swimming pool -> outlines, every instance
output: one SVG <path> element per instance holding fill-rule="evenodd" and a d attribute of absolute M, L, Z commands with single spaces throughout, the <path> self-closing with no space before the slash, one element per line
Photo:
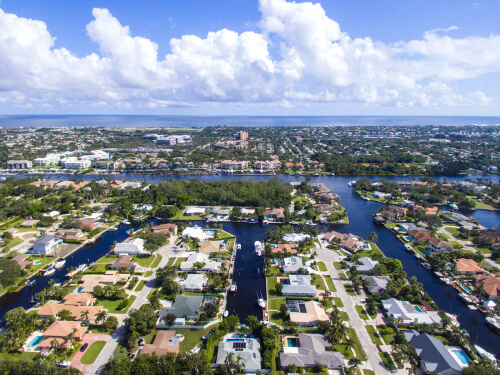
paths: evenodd
<path fill-rule="evenodd" d="M 422 309 L 418 306 L 414 306 L 416 311 L 418 312 L 422 312 Z"/>
<path fill-rule="evenodd" d="M 43 339 L 43 336 L 38 336 L 36 337 L 26 346 L 30 349 L 35 349 L 38 345 Z"/>
<path fill-rule="evenodd" d="M 41 261 L 40 260 L 36 260 L 32 263 L 35 265 L 37 265 L 41 263 Z"/>
<path fill-rule="evenodd" d="M 298 338 L 287 338 L 287 346 L 290 347 L 298 347 Z"/>
<path fill-rule="evenodd" d="M 215 236 L 215 232 L 213 231 L 206 231 L 206 233 L 213 237 Z"/>
<path fill-rule="evenodd" d="M 470 359 L 462 349 L 458 347 L 451 347 L 450 346 L 449 351 L 457 357 L 463 365 L 468 365 L 470 361 Z"/>
<path fill-rule="evenodd" d="M 226 339 L 226 342 L 245 342 L 245 340 L 243 339 Z"/>
<path fill-rule="evenodd" d="M 370 249 L 370 245 L 367 243 L 365 243 L 364 242 L 363 247 L 365 250 L 369 250 Z"/>
<path fill-rule="evenodd" d="M 466 291 L 470 293 L 474 292 L 473 291 L 470 287 L 464 284 L 463 286 L 462 284 L 462 288 Z"/>
<path fill-rule="evenodd" d="M 74 292 L 79 293 L 83 290 L 83 287 L 78 287 L 80 288 L 76 289 L 76 291 Z"/>

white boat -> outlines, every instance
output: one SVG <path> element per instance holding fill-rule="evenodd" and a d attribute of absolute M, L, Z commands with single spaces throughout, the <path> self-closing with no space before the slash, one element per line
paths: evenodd
<path fill-rule="evenodd" d="M 266 307 L 266 303 L 261 294 L 260 298 L 257 294 L 258 298 L 257 302 L 260 308 L 265 309 Z"/>
<path fill-rule="evenodd" d="M 450 285 L 451 285 L 450 279 L 445 277 L 443 277 L 439 279 L 444 283 L 449 286 Z"/>
<path fill-rule="evenodd" d="M 414 258 L 421 259 L 422 259 L 422 256 L 419 254 L 415 252 L 414 256 L 416 257 Z"/>
<path fill-rule="evenodd" d="M 361 196 L 361 199 L 368 201 L 371 201 L 369 200 L 371 199 L 366 196 Z"/>
<path fill-rule="evenodd" d="M 472 304 L 473 302 L 473 300 L 465 293 L 459 293 L 458 296 L 460 300 L 466 304 Z"/>
<path fill-rule="evenodd" d="M 498 331 L 500 331 L 500 318 L 496 317 L 487 317 L 486 320 L 489 326 L 497 330 Z"/>
<path fill-rule="evenodd" d="M 496 361 L 496 359 L 495 355 L 487 351 L 476 344 L 474 346 L 479 355 L 484 359 L 493 360 L 491 361 Z"/>
<path fill-rule="evenodd" d="M 235 292 L 237 291 L 237 287 L 236 283 L 234 283 L 229 287 L 228 291 L 229 289 L 229 292 Z"/>
<path fill-rule="evenodd" d="M 241 248 L 241 244 L 238 243 L 237 246 L 237 250 L 241 250 L 242 246 Z"/>
<path fill-rule="evenodd" d="M 254 173 L 253 169 L 250 169 L 249 172 L 251 174 L 253 174 Z"/>
<path fill-rule="evenodd" d="M 130 225 L 131 223 L 129 220 L 125 219 L 125 221 L 124 219 L 122 223 L 126 225 Z"/>
<path fill-rule="evenodd" d="M 411 252 L 413 251 L 413 249 L 411 245 L 409 244 L 405 244 L 404 246 L 406 251 Z"/>
<path fill-rule="evenodd" d="M 261 256 L 262 254 L 262 245 L 260 241 L 255 241 L 254 245 L 255 249 L 255 252 L 257 256 Z"/>
<path fill-rule="evenodd" d="M 432 269 L 431 265 L 429 263 L 425 262 L 423 262 L 422 265 L 425 269 L 430 270 Z"/>
<path fill-rule="evenodd" d="M 228 310 L 225 310 L 223 314 L 223 317 L 226 318 L 227 318 L 229 314 Z"/>
<path fill-rule="evenodd" d="M 444 275 L 442 273 L 438 271 L 434 271 L 433 274 L 438 278 L 442 278 Z"/>
<path fill-rule="evenodd" d="M 320 177 L 320 174 L 318 173 L 314 173 L 313 176 L 316 177 Z"/>
<path fill-rule="evenodd" d="M 56 271 L 56 269 L 52 267 L 49 268 L 45 271 L 44 276 L 49 276 L 53 275 Z"/>
<path fill-rule="evenodd" d="M 461 326 L 460 325 L 457 319 L 457 315 L 452 314 L 448 313 L 444 313 L 450 318 L 451 322 L 451 324 L 457 327 Z"/>
<path fill-rule="evenodd" d="M 60 261 L 59 261 L 54 264 L 54 268 L 59 269 L 63 267 L 66 262 L 66 260 L 64 259 Z"/>
<path fill-rule="evenodd" d="M 356 182 L 357 181 L 353 180 L 348 182 L 348 186 L 352 187 Z"/>
<path fill-rule="evenodd" d="M 117 226 L 113 225 L 115 226 L 111 226 L 108 230 L 108 231 L 113 232 L 117 232 L 118 230 Z"/>
<path fill-rule="evenodd" d="M 296 221 L 290 221 L 289 224 L 293 225 L 297 225 L 300 223 Z"/>
<path fill-rule="evenodd" d="M 81 264 L 76 270 L 76 272 L 80 272 L 84 271 L 87 267 L 87 264 Z"/>

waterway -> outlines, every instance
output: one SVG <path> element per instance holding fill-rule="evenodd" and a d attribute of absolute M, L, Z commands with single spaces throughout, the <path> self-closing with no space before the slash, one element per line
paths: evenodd
<path fill-rule="evenodd" d="M 349 225 L 321 225 L 320 231 L 333 230 L 353 234 L 366 238 L 374 231 L 378 234 L 378 245 L 385 255 L 400 260 L 409 277 L 416 276 L 439 307 L 445 311 L 457 315 L 462 328 L 466 329 L 471 334 L 471 341 L 500 357 L 500 338 L 486 326 L 484 317 L 481 313 L 469 309 L 459 302 L 456 291 L 438 281 L 429 271 L 425 270 L 413 256 L 405 252 L 402 244 L 393 233 L 383 227 L 375 225 L 372 221 L 372 216 L 381 203 L 361 200 L 347 184 L 351 180 L 356 180 L 364 176 L 323 176 L 311 178 L 311 182 L 322 182 L 341 198 L 341 202 L 348 211 Z M 265 280 L 262 275 L 262 261 L 253 254 L 253 243 L 258 240 L 262 241 L 264 233 L 273 226 L 250 225 L 235 223 L 224 223 L 224 230 L 235 235 L 242 248 L 236 255 L 234 279 L 238 286 L 238 292 L 229 297 L 228 306 L 229 313 L 237 313 L 243 322 L 248 315 L 262 316 L 256 302 L 258 292 L 264 294 Z M 119 242 L 126 238 L 125 228 L 120 226 L 118 233 L 106 233 L 92 246 L 82 248 L 69 257 L 64 269 L 57 271 L 53 277 L 62 280 L 67 272 L 68 267 L 95 261 L 107 253 L 115 240 Z M 0 317 L 9 309 L 19 306 L 30 307 L 31 295 L 43 289 L 48 284 L 48 278 L 39 277 L 34 290 L 25 289 L 17 294 L 0 298 Z M 486 227 L 498 227 L 500 220 L 500 212 L 479 210 L 474 212 L 461 212 L 476 219 Z M 194 176 L 155 176 L 122 174 L 113 177 L 117 179 L 146 179 L 152 183 L 157 182 L 164 178 L 188 179 Z M 241 177 L 230 175 L 196 176 L 196 178 L 208 181 L 227 180 L 242 178 L 252 178 L 258 180 L 267 180 L 272 177 L 258 175 Z M 446 178 L 451 181 L 480 177 L 481 176 L 451 176 L 433 177 L 439 180 Z M 304 176 L 278 176 L 287 182 L 304 180 Z M 406 180 L 410 177 L 383 177 L 389 180 Z M 86 179 L 101 178 L 98 176 L 82 176 Z M 493 181 L 498 182 L 498 176 L 489 176 Z M 63 179 L 71 176 L 58 176 L 53 178 Z M 370 181 L 381 177 L 369 176 Z"/>

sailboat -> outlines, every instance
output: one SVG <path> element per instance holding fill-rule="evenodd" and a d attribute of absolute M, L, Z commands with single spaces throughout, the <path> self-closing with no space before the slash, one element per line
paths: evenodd
<path fill-rule="evenodd" d="M 265 309 L 266 307 L 266 303 L 261 294 L 259 298 L 259 294 L 257 294 L 258 300 L 257 298 L 257 302 L 260 308 Z"/>

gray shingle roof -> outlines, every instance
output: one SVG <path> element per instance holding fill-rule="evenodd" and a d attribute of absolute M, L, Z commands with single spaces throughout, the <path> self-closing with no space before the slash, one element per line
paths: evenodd
<path fill-rule="evenodd" d="M 178 317 L 182 317 L 185 315 L 190 319 L 195 319 L 198 315 L 203 298 L 203 296 L 187 296 L 181 295 L 176 297 L 174 305 L 170 308 L 162 308 L 160 311 L 160 317 L 164 317 L 168 313 L 173 313 Z"/>

